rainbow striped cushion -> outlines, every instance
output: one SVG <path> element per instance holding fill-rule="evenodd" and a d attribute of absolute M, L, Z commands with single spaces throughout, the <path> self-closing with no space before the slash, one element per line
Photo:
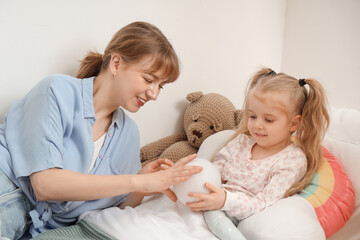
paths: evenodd
<path fill-rule="evenodd" d="M 325 232 L 326 237 L 328 238 L 342 228 L 351 216 L 355 203 L 355 199 L 354 190 L 351 182 L 348 177 L 344 172 L 338 161 L 327 149 L 323 147 L 323 153 L 324 157 L 319 170 L 314 177 L 311 183 L 299 194 L 311 203 L 314 208 L 320 223 Z"/>

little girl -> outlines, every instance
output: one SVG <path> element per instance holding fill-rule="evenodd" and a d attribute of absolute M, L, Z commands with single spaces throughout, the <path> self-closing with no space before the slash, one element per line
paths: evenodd
<path fill-rule="evenodd" d="M 214 163 L 220 172 L 223 184 L 221 189 L 207 183 L 204 185 L 212 192 L 208 194 L 192 193 L 188 195 L 199 199 L 199 201 L 186 204 L 195 211 L 224 210 L 229 217 L 236 217 L 239 221 L 264 209 L 282 198 L 290 196 L 302 190 L 308 185 L 317 169 L 322 158 L 321 142 L 329 123 L 329 117 L 326 107 L 326 99 L 324 91 L 320 83 L 313 79 L 297 79 L 283 73 L 276 74 L 272 69 L 264 68 L 257 72 L 249 82 L 244 103 L 244 117 L 234 137 L 215 156 Z M 213 224 L 214 222 L 229 221 L 222 211 L 205 212 L 205 219 L 211 231 L 221 239 L 226 238 L 225 234 L 220 228 L 221 224 Z"/>

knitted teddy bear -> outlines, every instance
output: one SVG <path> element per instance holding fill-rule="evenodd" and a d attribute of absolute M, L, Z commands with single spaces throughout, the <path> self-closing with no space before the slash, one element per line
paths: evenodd
<path fill-rule="evenodd" d="M 239 124 L 241 118 L 242 112 L 234 107 L 234 105 L 225 97 L 219 94 L 214 93 L 204 94 L 201 91 L 197 92 L 189 93 L 186 98 L 190 103 L 186 108 L 183 120 L 183 131 L 148 144 L 142 147 L 140 151 L 140 156 L 142 165 L 159 158 L 166 158 L 171 160 L 174 162 L 190 154 L 197 153 L 198 150 L 203 141 L 209 136 L 222 130 L 233 129 Z"/>

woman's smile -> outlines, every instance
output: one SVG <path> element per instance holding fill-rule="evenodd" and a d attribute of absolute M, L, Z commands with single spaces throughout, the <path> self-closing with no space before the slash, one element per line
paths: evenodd
<path fill-rule="evenodd" d="M 135 97 L 137 98 L 138 105 L 143 106 L 147 101 L 139 97 Z"/>

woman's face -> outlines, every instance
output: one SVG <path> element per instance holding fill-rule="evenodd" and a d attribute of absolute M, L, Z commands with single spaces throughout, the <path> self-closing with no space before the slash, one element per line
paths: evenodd
<path fill-rule="evenodd" d="M 130 112 L 137 112 L 147 101 L 152 100 L 156 100 L 161 90 L 162 86 L 166 84 L 166 79 L 160 79 L 161 73 L 162 72 L 150 73 L 146 70 L 151 69 L 152 62 L 150 57 L 145 59 L 137 63 L 129 65 L 124 63 L 123 61 L 120 61 L 116 73 L 114 77 L 114 92 L 113 96 L 117 99 L 115 101 L 119 103 L 120 106 Z"/>

